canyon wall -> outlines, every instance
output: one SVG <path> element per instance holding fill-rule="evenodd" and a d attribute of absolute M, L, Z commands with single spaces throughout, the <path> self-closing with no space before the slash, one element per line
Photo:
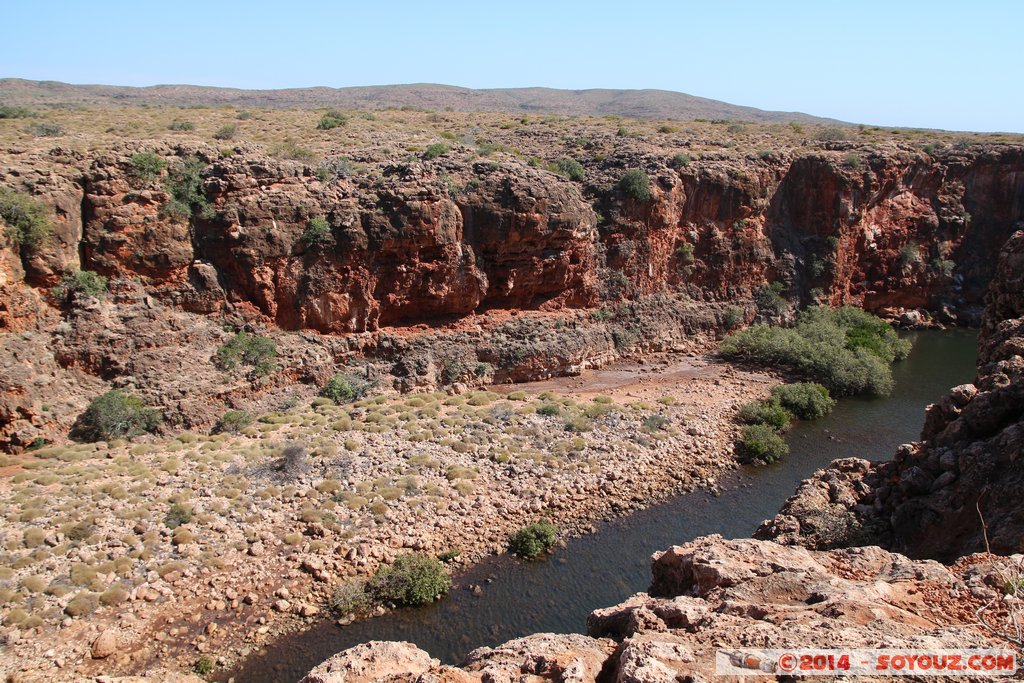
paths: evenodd
<path fill-rule="evenodd" d="M 603 364 L 626 353 L 673 347 L 755 317 L 757 292 L 774 282 L 792 304 L 849 303 L 894 316 L 909 311 L 907 321 L 976 322 L 998 248 L 1024 220 L 1024 148 L 991 143 L 953 147 L 929 154 L 890 144 L 867 150 L 845 143 L 829 143 L 816 152 L 703 158 L 670 167 L 668 159 L 623 142 L 614 154 L 587 162 L 584 183 L 517 161 L 414 160 L 331 170 L 271 157 L 247 142 L 228 150 L 163 142 L 123 144 L 87 154 L 58 147 L 45 152 L 7 151 L 0 183 L 31 195 L 52 209 L 54 233 L 34 249 L 14 245 L 8 225 L 0 255 L 0 329 L 7 354 L 1 366 L 0 447 L 11 450 L 58 437 L 101 387 L 117 386 L 141 393 L 179 427 L 203 428 L 232 403 L 290 383 L 317 384 L 342 363 L 361 362 L 384 383 L 399 388 L 532 379 Z M 230 328 L 270 333 L 285 353 L 278 374 L 257 384 L 219 376 L 212 355 Z M 51 293 L 65 272 L 93 269 L 111 280 L 105 301 Z M 650 178 L 650 199 L 639 201 L 616 186 L 626 168 L 644 168 Z M 132 157 L 145 148 L 167 161 L 167 168 L 149 176 L 138 171 Z"/>
<path fill-rule="evenodd" d="M 368 681 L 510 681 L 526 674 L 532 680 L 648 682 L 665 680 L 710 680 L 719 676 L 715 659 L 724 649 L 733 666 L 757 669 L 775 680 L 790 680 L 774 663 L 745 656 L 744 648 L 997 648 L 1007 652 L 1020 602 L 1007 587 L 1020 570 L 1024 513 L 1018 503 L 1024 486 L 1024 230 L 1003 245 L 986 298 L 975 383 L 954 388 L 927 411 L 921 442 L 902 446 L 893 461 L 841 460 L 803 484 L 774 519 L 764 522 L 754 539 L 724 540 L 710 535 L 653 555 L 649 593 L 638 594 L 619 605 L 594 611 L 587 620 L 587 635 L 537 634 L 473 651 L 458 668 L 442 665 L 411 643 L 367 643 L 337 654 L 310 672 L 303 682 Z M 928 680 L 957 680 L 962 674 L 928 677 Z"/>
<path fill-rule="evenodd" d="M 899 447 L 893 460 L 875 463 L 854 459 L 838 461 L 805 482 L 776 518 L 763 525 L 757 536 L 819 548 L 875 543 L 915 556 L 951 560 L 968 553 L 987 551 L 1006 554 L 1024 552 L 1024 512 L 1019 503 L 1024 485 L 1024 371 L 1024 232 L 1017 232 L 1002 248 L 995 277 L 985 297 L 986 307 L 979 337 L 978 373 L 974 383 L 956 387 L 928 408 L 920 442 Z"/>

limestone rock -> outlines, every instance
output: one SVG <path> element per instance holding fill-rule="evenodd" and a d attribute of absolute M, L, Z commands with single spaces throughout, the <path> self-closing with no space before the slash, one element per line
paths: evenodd
<path fill-rule="evenodd" d="M 91 646 L 91 655 L 93 659 L 104 659 L 116 653 L 120 647 L 120 642 L 118 633 L 112 629 L 107 629 L 102 632 L 93 642 Z"/>
<path fill-rule="evenodd" d="M 346 650 L 332 657 L 319 665 L 300 681 L 300 683 L 369 683 L 386 680 L 393 681 L 413 681 L 439 663 L 427 654 L 409 642 L 396 642 L 371 641 Z"/>

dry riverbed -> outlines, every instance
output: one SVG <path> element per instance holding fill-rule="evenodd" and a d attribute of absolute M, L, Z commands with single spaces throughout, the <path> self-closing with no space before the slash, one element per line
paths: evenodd
<path fill-rule="evenodd" d="M 0 578 L 4 647 L 0 665 L 16 681 L 60 681 L 96 675 L 188 670 L 204 655 L 222 667 L 280 634 L 323 616 L 332 589 L 354 577 L 366 575 L 403 552 L 460 553 L 452 565 L 467 564 L 489 553 L 502 552 L 509 533 L 541 517 L 556 521 L 566 536 L 587 533 L 595 521 L 701 486 L 713 487 L 720 472 L 733 467 L 734 413 L 739 404 L 766 395 L 774 380 L 768 375 L 741 370 L 696 353 L 664 355 L 553 380 L 453 395 L 432 393 L 380 396 L 341 406 L 315 397 L 261 417 L 240 434 L 208 436 L 186 433 L 170 440 L 52 447 L 0 462 L 0 497 L 6 517 Z"/>

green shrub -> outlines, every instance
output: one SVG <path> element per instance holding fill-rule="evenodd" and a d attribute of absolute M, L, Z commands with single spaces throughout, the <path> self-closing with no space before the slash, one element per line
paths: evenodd
<path fill-rule="evenodd" d="M 580 433 L 590 431 L 593 427 L 591 420 L 585 416 L 581 415 L 570 415 L 565 421 L 564 425 L 566 431 Z"/>
<path fill-rule="evenodd" d="M 510 537 L 508 541 L 508 551 L 524 559 L 534 559 L 553 548 L 557 539 L 558 528 L 547 520 L 534 523 L 522 528 Z"/>
<path fill-rule="evenodd" d="M 618 183 L 618 187 L 623 194 L 636 200 L 642 202 L 646 201 L 651 197 L 650 184 L 649 178 L 643 169 L 628 169 L 623 175 Z"/>
<path fill-rule="evenodd" d="M 930 265 L 935 272 L 947 278 L 952 276 L 955 270 L 956 265 L 954 261 L 940 258 L 937 258 L 932 260 Z"/>
<path fill-rule="evenodd" d="M 310 220 L 301 237 L 302 241 L 309 245 L 315 245 L 327 240 L 331 233 L 331 228 L 329 223 L 323 218 L 318 217 Z"/>
<path fill-rule="evenodd" d="M 669 166 L 675 170 L 679 170 L 688 166 L 692 159 L 690 155 L 686 153 L 678 153 L 673 156 L 669 162 Z"/>
<path fill-rule="evenodd" d="M 257 375 L 268 375 L 276 369 L 276 344 L 271 338 L 250 334 L 243 331 L 238 333 L 226 343 L 217 349 L 216 355 L 218 364 L 222 369 L 229 370 L 245 365 L 252 367 Z"/>
<path fill-rule="evenodd" d="M 152 152 L 141 152 L 132 156 L 130 161 L 131 165 L 130 174 L 135 177 L 142 180 L 153 180 L 166 168 L 167 164 L 160 156 Z"/>
<path fill-rule="evenodd" d="M 75 618 L 89 615 L 96 610 L 98 603 L 98 595 L 87 591 L 83 591 L 74 596 L 68 603 L 64 610 L 67 615 Z"/>
<path fill-rule="evenodd" d="M 391 565 L 380 568 L 366 584 L 366 591 L 375 601 L 383 603 L 393 603 L 399 606 L 417 606 L 430 603 L 450 589 L 451 580 L 445 570 L 442 562 L 435 558 L 419 553 L 412 553 L 397 557 Z"/>
<path fill-rule="evenodd" d="M 561 408 L 559 404 L 552 402 L 546 402 L 536 408 L 536 414 L 544 416 L 558 416 L 561 412 Z"/>
<path fill-rule="evenodd" d="M 366 592 L 364 582 L 357 580 L 351 580 L 343 583 L 335 589 L 328 601 L 328 607 L 337 617 L 343 617 L 364 612 L 369 609 L 372 603 L 370 597 Z"/>
<path fill-rule="evenodd" d="M 486 157 L 498 152 L 508 152 L 509 150 L 505 145 L 488 141 L 482 141 L 477 146 L 477 152 L 482 156 Z"/>
<path fill-rule="evenodd" d="M 833 395 L 869 394 L 886 395 L 891 392 L 893 380 L 889 363 L 905 358 L 910 348 L 909 342 L 901 339 L 887 323 L 860 309 L 845 307 L 833 310 L 823 305 L 803 310 L 792 329 L 759 324 L 729 335 L 722 341 L 721 352 L 724 356 L 773 367 L 780 366 L 789 368 L 807 379 L 825 385 Z"/>
<path fill-rule="evenodd" d="M 330 378 L 320 391 L 320 396 L 326 397 L 339 404 L 358 400 L 364 396 L 371 386 L 367 383 L 342 374 L 336 374 Z"/>
<path fill-rule="evenodd" d="M 33 118 L 38 115 L 34 112 L 26 108 L 4 105 L 0 107 L 0 119 Z"/>
<path fill-rule="evenodd" d="M 64 129 L 59 124 L 51 122 L 41 122 L 30 125 L 25 131 L 36 137 L 58 137 L 64 135 Z"/>
<path fill-rule="evenodd" d="M 685 265 L 689 265 L 693 263 L 695 259 L 694 256 L 694 249 L 693 245 L 682 241 L 676 248 L 676 253 L 680 260 Z"/>
<path fill-rule="evenodd" d="M 831 127 L 821 130 L 817 137 L 822 141 L 840 141 L 848 139 L 847 132 L 840 128 Z"/>
<path fill-rule="evenodd" d="M 188 524 L 193 519 L 192 511 L 180 503 L 173 503 L 164 518 L 164 524 L 170 529 L 175 529 L 184 524 Z"/>
<path fill-rule="evenodd" d="M 762 401 L 752 401 L 742 406 L 739 412 L 739 419 L 749 424 L 766 424 L 777 430 L 785 429 L 789 426 L 791 415 L 775 398 Z"/>
<path fill-rule="evenodd" d="M 293 138 L 286 138 L 283 142 L 277 145 L 272 149 L 271 154 L 277 158 L 293 160 L 308 163 L 312 163 L 317 160 L 317 156 L 313 151 L 306 147 L 299 145 Z"/>
<path fill-rule="evenodd" d="M 643 429 L 650 433 L 655 433 L 667 429 L 671 421 L 663 415 L 653 414 L 645 418 L 643 422 Z"/>
<path fill-rule="evenodd" d="M 316 170 L 316 176 L 323 182 L 330 182 L 342 178 L 346 178 L 352 175 L 356 170 L 351 160 L 345 156 L 340 156 L 324 161 Z"/>
<path fill-rule="evenodd" d="M 921 262 L 920 247 L 915 243 L 908 243 L 902 247 L 899 253 L 900 264 L 905 269 L 913 265 Z"/>
<path fill-rule="evenodd" d="M 168 129 L 172 131 L 190 131 L 194 130 L 195 126 L 193 122 L 182 120 L 178 120 L 176 119 L 168 125 Z"/>
<path fill-rule="evenodd" d="M 15 244 L 28 249 L 36 249 L 50 239 L 53 229 L 49 210 L 46 205 L 25 194 L 0 185 L 0 216 L 6 225 L 5 231 L 10 240 Z"/>
<path fill-rule="evenodd" d="M 744 311 L 738 307 L 730 307 L 723 313 L 722 322 L 725 329 L 730 331 L 736 329 L 744 320 Z"/>
<path fill-rule="evenodd" d="M 188 220 L 194 217 L 209 218 L 213 216 L 213 209 L 205 193 L 204 176 L 206 165 L 199 157 L 190 157 L 184 160 L 170 171 L 165 187 L 171 197 L 162 209 L 162 214 L 173 216 L 182 220 Z"/>
<path fill-rule="evenodd" d="M 77 294 L 98 298 L 102 297 L 106 291 L 107 279 L 93 271 L 74 271 L 63 276 L 54 293 L 60 297 Z"/>
<path fill-rule="evenodd" d="M 215 431 L 222 433 L 236 433 L 253 423 L 254 418 L 249 412 L 242 410 L 230 410 L 225 412 L 218 422 Z"/>
<path fill-rule="evenodd" d="M 427 147 L 423 155 L 423 159 L 430 160 L 443 156 L 449 152 L 449 147 L 443 143 L 433 143 Z"/>
<path fill-rule="evenodd" d="M 136 435 L 155 430 L 160 421 L 159 412 L 145 406 L 142 400 L 121 390 L 111 390 L 94 399 L 76 421 L 75 432 L 86 441 L 110 440 L 116 438 Z"/>
<path fill-rule="evenodd" d="M 776 461 L 788 454 L 789 448 L 782 437 L 770 426 L 764 424 L 757 424 L 744 427 L 741 445 L 743 458 L 746 462 L 761 463 L 771 463 Z"/>
<path fill-rule="evenodd" d="M 758 289 L 754 298 L 759 310 L 764 314 L 773 315 L 779 315 L 785 312 L 788 308 L 788 303 L 781 293 L 783 290 L 783 285 L 778 282 L 774 282 L 765 285 Z"/>
<path fill-rule="evenodd" d="M 319 130 L 329 130 L 346 125 L 348 122 L 348 117 L 342 112 L 335 110 L 330 110 L 322 116 L 316 127 Z"/>
<path fill-rule="evenodd" d="M 206 676 L 213 672 L 215 668 L 215 662 L 211 656 L 203 655 L 195 662 L 192 669 L 194 673 L 200 676 Z"/>
<path fill-rule="evenodd" d="M 586 174 L 583 166 L 576 160 L 564 157 L 558 159 L 548 167 L 551 171 L 575 181 L 580 181 L 584 180 Z"/>
<path fill-rule="evenodd" d="M 836 403 L 831 397 L 827 388 L 817 383 L 795 383 L 777 386 L 772 389 L 772 396 L 784 407 L 801 420 L 812 420 L 819 419 L 830 413 Z"/>
<path fill-rule="evenodd" d="M 237 136 L 238 130 L 237 124 L 231 123 L 220 127 L 213 133 L 213 138 L 220 141 L 232 140 Z"/>

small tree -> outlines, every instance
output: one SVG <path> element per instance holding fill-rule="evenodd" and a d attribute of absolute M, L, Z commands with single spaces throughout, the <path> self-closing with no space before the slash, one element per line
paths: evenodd
<path fill-rule="evenodd" d="M 270 338 L 256 335 L 252 335 L 243 331 L 238 333 L 216 351 L 218 365 L 223 369 L 228 370 L 236 368 L 240 365 L 251 366 L 257 375 L 268 375 L 276 369 L 276 343 Z"/>
<path fill-rule="evenodd" d="M 742 406 L 739 412 L 739 419 L 749 424 L 766 424 L 776 429 L 786 429 L 789 425 L 791 417 L 790 413 L 774 397 L 764 401 L 752 401 Z"/>
<path fill-rule="evenodd" d="M 691 156 L 686 153 L 678 153 L 673 156 L 669 162 L 669 166 L 675 170 L 679 170 L 688 166 L 691 161 Z"/>
<path fill-rule="evenodd" d="M 149 181 L 155 179 L 166 168 L 167 164 L 161 157 L 154 153 L 148 151 L 135 154 L 131 158 L 130 175 L 141 180 Z"/>
<path fill-rule="evenodd" d="M 321 388 L 320 395 L 330 399 L 336 403 L 345 403 L 357 400 L 363 396 L 369 388 L 369 384 L 352 378 L 342 374 L 336 374 L 329 379 L 325 385 Z"/>
<path fill-rule="evenodd" d="M 582 181 L 586 175 L 584 167 L 576 160 L 564 157 L 556 160 L 550 167 L 552 171 L 568 178 L 574 181 Z"/>
<path fill-rule="evenodd" d="M 94 399 L 79 417 L 74 430 L 80 437 L 87 441 L 108 440 L 121 437 L 132 436 L 155 430 L 160 423 L 160 416 L 156 410 L 146 407 L 141 399 L 116 388 Z"/>
<path fill-rule="evenodd" d="M 642 169 L 628 169 L 621 178 L 618 184 L 619 189 L 627 196 L 641 202 L 647 201 L 651 196 L 649 177 Z"/>
<path fill-rule="evenodd" d="M 167 192 L 172 196 L 160 211 L 164 215 L 168 215 L 187 221 L 195 216 L 203 218 L 211 218 L 214 212 L 206 195 L 204 176 L 207 164 L 198 157 L 193 156 L 185 159 L 169 172 L 165 185 Z"/>
<path fill-rule="evenodd" d="M 745 461 L 755 463 L 764 464 L 773 463 L 788 454 L 789 448 L 785 441 L 770 425 L 764 424 L 748 425 L 743 429 L 742 448 Z"/>
<path fill-rule="evenodd" d="M 344 113 L 337 110 L 332 109 L 322 116 L 317 125 L 317 129 L 322 130 L 330 130 L 347 124 L 349 118 Z"/>
<path fill-rule="evenodd" d="M 325 241 L 329 238 L 331 231 L 330 225 L 327 220 L 321 217 L 317 217 L 309 221 L 305 230 L 302 235 L 301 240 L 311 246 L 319 244 Z"/>
<path fill-rule="evenodd" d="M 98 298 L 102 297 L 106 291 L 107 279 L 93 271 L 79 271 L 65 274 L 54 291 L 57 296 L 64 297 L 73 294 L 78 294 Z"/>
<path fill-rule="evenodd" d="M 427 160 L 431 160 L 447 154 L 450 148 L 444 143 L 433 143 L 427 147 L 423 155 L 423 159 Z"/>
<path fill-rule="evenodd" d="M 435 558 L 419 553 L 412 553 L 397 557 L 393 564 L 381 568 L 366 584 L 366 591 L 375 601 L 383 603 L 393 603 L 399 606 L 417 606 L 431 603 L 439 596 L 447 593 L 451 585 L 451 580 L 445 570 L 442 562 Z"/>
<path fill-rule="evenodd" d="M 819 419 L 831 412 L 835 404 L 827 388 L 819 384 L 811 382 L 780 385 L 772 388 L 772 396 L 785 408 L 791 412 L 797 417 L 804 420 L 812 420 Z"/>
<path fill-rule="evenodd" d="M 217 140 L 224 141 L 232 140 L 237 136 L 238 130 L 237 124 L 231 123 L 218 128 L 213 135 L 213 138 Z"/>
<path fill-rule="evenodd" d="M 216 427 L 216 431 L 222 433 L 236 433 L 253 423 L 254 418 L 249 412 L 242 410 L 229 410 L 223 414 Z"/>
<path fill-rule="evenodd" d="M 518 556 L 525 559 L 534 559 L 553 548 L 557 539 L 558 528 L 548 521 L 541 521 L 522 528 L 510 537 L 508 543 L 508 550 Z"/>
<path fill-rule="evenodd" d="M 33 251 L 50 239 L 53 229 L 49 209 L 42 203 L 27 195 L 6 187 L 0 187 L 0 216 L 6 224 L 6 233 L 13 243 Z"/>

